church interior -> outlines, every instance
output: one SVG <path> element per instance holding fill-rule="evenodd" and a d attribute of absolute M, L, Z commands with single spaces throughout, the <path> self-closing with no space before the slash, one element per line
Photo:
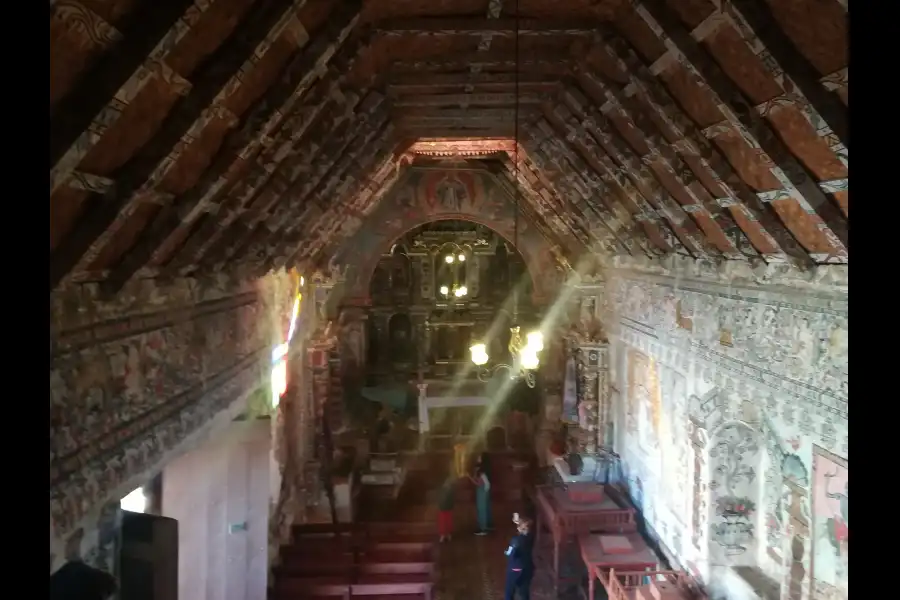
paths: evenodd
<path fill-rule="evenodd" d="M 50 573 L 74 562 L 113 574 L 121 600 L 284 600 L 312 598 L 491 600 L 503 595 L 514 513 L 528 517 L 534 542 L 533 598 L 630 600 L 843 600 L 848 598 L 848 0 L 50 0 Z"/>

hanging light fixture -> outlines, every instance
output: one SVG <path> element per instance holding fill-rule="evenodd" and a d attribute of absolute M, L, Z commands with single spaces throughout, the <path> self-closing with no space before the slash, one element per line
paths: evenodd
<path fill-rule="evenodd" d="M 461 298 L 465 297 L 468 293 L 468 288 L 464 285 L 459 285 L 455 284 L 451 287 L 445 285 L 440 287 L 440 294 L 446 298 L 449 298 L 451 295 L 456 298 Z"/>
<path fill-rule="evenodd" d="M 477 374 L 480 381 L 487 381 L 499 371 L 506 370 L 512 380 L 523 379 L 530 389 L 536 386 L 536 372 L 540 363 L 540 353 L 544 347 L 543 333 L 539 330 L 528 332 L 523 339 L 518 322 L 518 289 L 513 290 L 513 324 L 510 330 L 510 340 L 508 348 L 512 357 L 512 365 L 501 363 L 487 368 L 490 359 L 485 343 L 476 343 L 470 347 L 471 361 L 478 369 Z M 517 9 L 516 13 L 515 52 L 515 109 L 514 124 L 515 152 L 513 191 L 514 189 L 514 211 L 513 244 L 518 249 L 518 228 L 520 191 L 519 182 L 519 138 L 519 26 Z"/>
<path fill-rule="evenodd" d="M 491 367 L 486 366 L 490 359 L 486 344 L 482 343 L 473 344 L 470 348 L 471 361 L 478 368 L 477 375 L 479 379 L 484 382 L 489 381 L 498 371 L 507 371 L 511 379 L 523 379 L 530 388 L 534 388 L 536 384 L 536 372 L 540 363 L 539 354 L 544 348 L 542 331 L 537 330 L 530 332 L 523 338 L 518 325 L 514 325 L 510 330 L 511 335 L 508 348 L 512 357 L 512 364 L 499 363 Z"/>

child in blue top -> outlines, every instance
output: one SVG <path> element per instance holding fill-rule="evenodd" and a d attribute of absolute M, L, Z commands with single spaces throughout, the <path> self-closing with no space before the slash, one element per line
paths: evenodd
<path fill-rule="evenodd" d="M 507 561 L 507 570 L 504 600 L 514 600 L 517 594 L 520 600 L 530 600 L 530 587 L 534 572 L 533 550 L 534 544 L 533 528 L 531 519 L 515 513 L 513 519 L 517 526 L 517 535 L 513 537 L 506 551 Z"/>

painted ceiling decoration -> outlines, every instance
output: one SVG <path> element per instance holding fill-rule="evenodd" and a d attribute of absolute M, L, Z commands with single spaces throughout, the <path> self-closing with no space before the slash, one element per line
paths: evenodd
<path fill-rule="evenodd" d="M 174 0 L 165 3 L 58 0 L 51 2 L 51 260 L 51 288 L 92 280 L 109 296 L 136 278 L 168 278 L 206 272 L 257 276 L 284 265 L 310 274 L 352 239 L 411 171 L 468 164 L 511 194 L 521 193 L 521 213 L 561 261 L 574 264 L 587 250 L 644 260 L 671 255 L 807 266 L 848 262 L 848 57 L 846 0 L 366 0 Z"/>

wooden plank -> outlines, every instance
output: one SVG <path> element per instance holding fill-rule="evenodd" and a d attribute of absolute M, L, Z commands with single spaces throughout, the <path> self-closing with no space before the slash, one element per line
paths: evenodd
<path fill-rule="evenodd" d="M 113 193 L 109 194 L 82 218 L 72 233 L 60 243 L 50 257 L 50 287 L 55 288 L 90 248 L 93 243 L 115 220 L 118 214 L 132 201 L 136 193 L 162 165 L 176 147 L 183 144 L 183 137 L 257 50 L 258 46 L 265 43 L 272 28 L 280 26 L 286 14 L 294 10 L 294 4 L 288 0 L 263 0 L 263 4 L 257 9 L 251 11 L 238 28 L 238 32 L 218 48 L 197 74 L 192 90 L 177 102 L 156 134 L 116 175 L 117 184 Z M 130 265 L 125 269 L 132 273 L 142 266 L 142 262 L 132 269 Z M 159 211 L 167 216 L 171 214 L 167 207 Z M 113 290 L 125 282 L 111 284 Z"/>

